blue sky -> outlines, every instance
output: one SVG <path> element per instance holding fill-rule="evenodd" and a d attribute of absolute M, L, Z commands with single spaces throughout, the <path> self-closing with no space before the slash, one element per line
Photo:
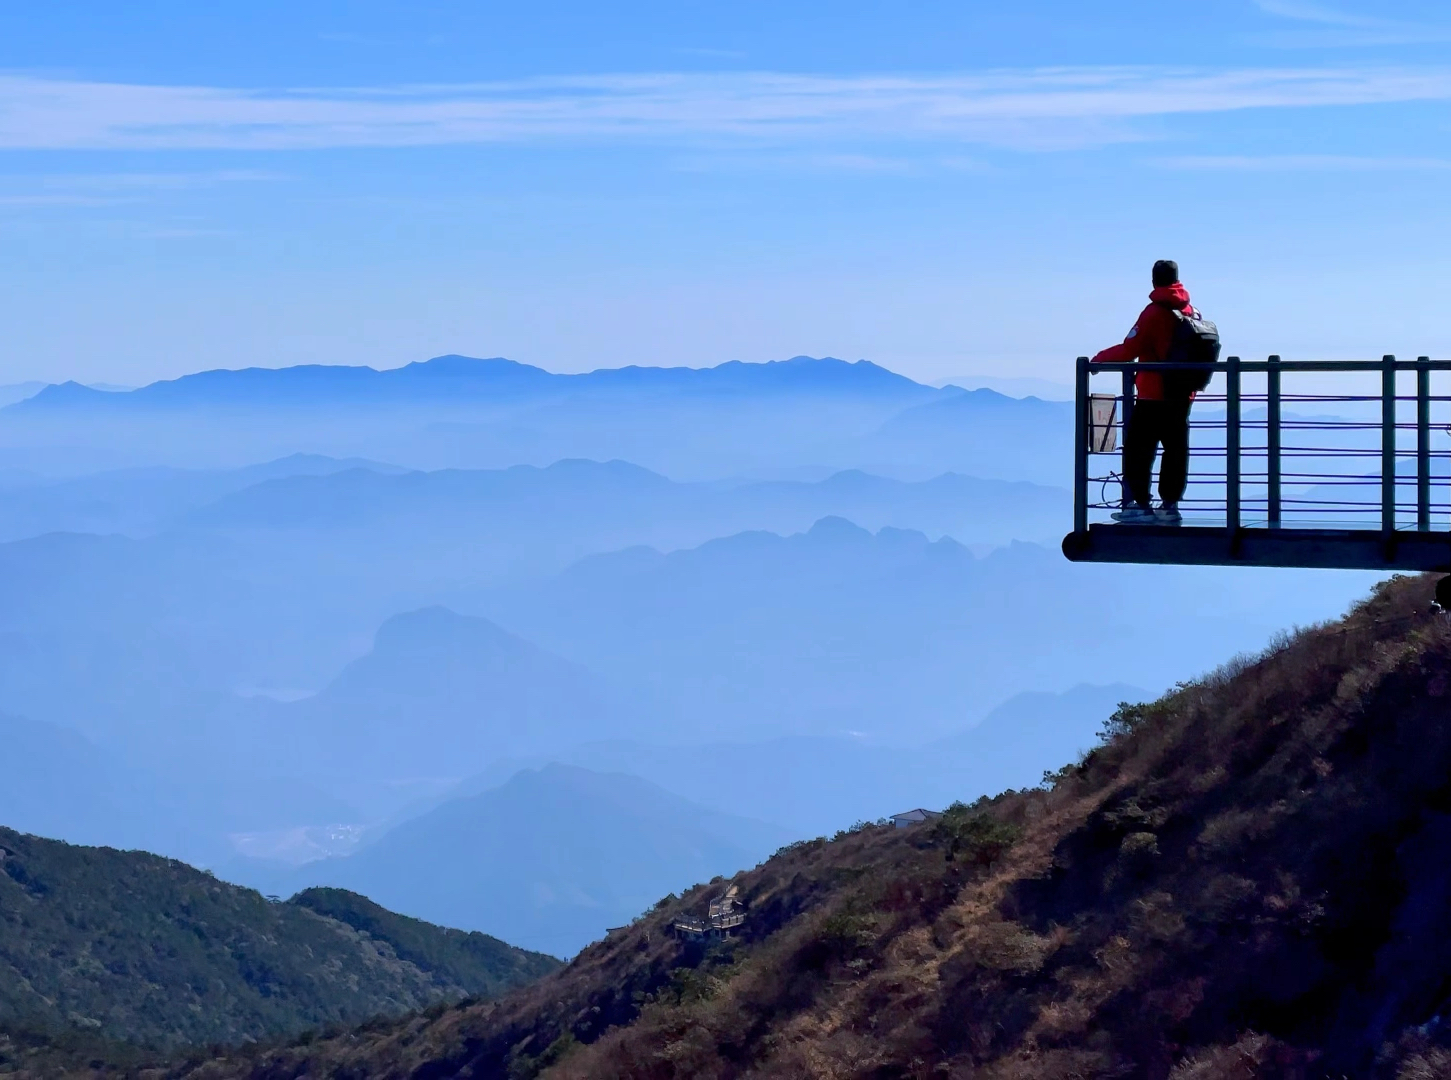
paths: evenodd
<path fill-rule="evenodd" d="M 67 378 L 132 384 L 206 367 L 315 362 L 392 366 L 446 351 L 508 356 L 559 370 L 830 354 L 872 359 L 925 380 L 967 373 L 1061 378 L 1072 357 L 1119 338 L 1142 303 L 1149 262 L 1170 255 L 1235 352 L 1308 356 L 1451 353 L 1442 287 L 1451 266 L 1451 16 L 1445 4 L 1220 0 L 1191 5 L 1050 2 L 778 3 L 168 3 L 3 5 L 0 22 L 0 382 Z"/>

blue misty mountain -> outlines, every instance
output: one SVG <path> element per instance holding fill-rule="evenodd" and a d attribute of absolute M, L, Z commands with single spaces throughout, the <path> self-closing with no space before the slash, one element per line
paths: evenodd
<path fill-rule="evenodd" d="M 0 709 L 77 727 L 104 744 L 115 738 L 146 738 L 149 753 L 164 749 L 171 737 L 207 706 L 207 697 L 247 686 L 291 686 L 310 656 L 316 659 L 319 683 L 359 651 L 337 628 L 355 618 L 374 627 L 389 611 L 376 612 L 376 598 L 348 598 L 349 584 L 321 570 L 322 553 L 253 557 L 221 538 L 135 540 L 123 537 L 54 533 L 0 546 Z M 356 603 L 363 609 L 351 617 L 344 613 Z"/>
<path fill-rule="evenodd" d="M 354 889 L 401 913 L 465 929 L 478 929 L 555 955 L 569 956 L 610 927 L 624 924 L 669 892 L 752 866 L 794 837 L 789 831 L 748 818 L 711 811 L 637 777 L 554 765 L 520 772 L 499 787 L 449 802 L 396 828 L 355 855 L 308 865 L 290 879 L 291 885 L 324 884 Z"/>
<path fill-rule="evenodd" d="M 1283 621 L 1317 621 L 1364 587 L 1365 575 L 1246 574 L 1229 569 L 1072 567 L 1054 550 L 1022 544 L 977 559 L 961 544 L 902 529 L 864 530 L 838 518 L 788 536 L 758 530 L 667 553 L 642 546 L 584 559 L 565 572 L 497 587 L 501 554 L 523 549 L 528 530 L 517 532 L 507 548 L 490 548 L 489 533 L 506 529 L 502 523 L 429 534 L 427 522 L 344 544 L 337 535 L 272 531 L 259 539 L 210 532 L 145 540 L 54 534 L 0 546 L 0 710 L 74 726 L 107 747 L 122 746 L 141 760 L 218 760 L 207 739 L 230 745 L 256 725 L 245 708 L 270 713 L 275 702 L 234 703 L 234 694 L 313 695 L 368 649 L 377 627 L 396 612 L 438 603 L 487 619 L 596 680 L 623 701 L 636 738 L 663 720 L 679 724 L 680 738 L 742 740 L 864 731 L 888 742 L 919 742 L 960 730 L 1024 689 L 1062 690 L 1082 682 L 1160 685 L 1196 673 L 1206 652 L 1221 656 L 1259 647 Z M 552 747 L 601 737 L 586 730 L 596 706 L 573 700 Z M 500 753 L 478 761 L 456 755 L 444 777 L 477 772 Z M 220 712 L 234 719 L 213 730 L 198 721 Z M 332 749 L 344 761 L 355 751 L 344 742 Z M 417 693 L 427 694 L 428 673 L 420 668 Z"/>
<path fill-rule="evenodd" d="M 490 617 L 549 649 L 620 680 L 651 684 L 700 738 L 754 740 L 778 735 L 861 732 L 883 741 L 926 741 L 961 729 L 1025 688 L 1059 690 L 1086 683 L 1169 681 L 1194 674 L 1203 655 L 1231 655 L 1261 646 L 1282 623 L 1326 602 L 1326 595 L 1307 596 L 1303 575 L 1247 576 L 1213 568 L 1078 566 L 1066 563 L 1059 552 L 1029 544 L 1014 544 L 979 558 L 951 539 L 932 541 L 918 531 L 884 528 L 874 534 L 838 517 L 791 537 L 753 531 L 669 554 L 642 548 L 589 558 L 541 585 L 503 591 L 478 601 Z M 1346 591 L 1363 587 L 1363 578 L 1345 580 Z"/>
<path fill-rule="evenodd" d="M 213 528 L 397 531 L 401 543 L 425 533 L 438 538 L 459 529 L 497 553 L 513 537 L 536 555 L 554 543 L 578 557 L 596 550 L 642 543 L 675 548 L 754 527 L 786 532 L 802 530 L 823 516 L 838 515 L 875 529 L 890 524 L 953 535 L 970 544 L 1057 536 L 1070 511 L 1068 492 L 1027 483 L 987 480 L 949 473 L 914 484 L 847 470 L 816 482 L 678 483 L 624 462 L 563 461 L 548 467 L 518 466 L 505 470 L 447 470 L 389 475 L 362 469 L 274 480 L 236 491 L 188 515 L 189 524 Z"/>
<path fill-rule="evenodd" d="M 323 770 L 385 778 L 420 774 L 448 775 L 458 763 L 545 748 L 642 728 L 625 703 L 625 696 L 596 675 L 480 618 L 460 615 L 443 607 L 432 607 L 392 617 L 379 628 L 371 652 L 349 665 L 318 695 L 280 708 L 283 732 L 296 741 L 297 754 L 309 756 Z"/>
<path fill-rule="evenodd" d="M 190 523 L 207 526 L 284 528 L 373 527 L 400 519 L 411 521 L 486 517 L 496 526 L 501 513 L 511 525 L 532 526 L 543 516 L 563 518 L 597 514 L 630 498 L 632 509 L 649 500 L 661 499 L 678 486 L 656 473 L 618 460 L 601 463 L 569 459 L 544 468 L 524 465 L 498 470 L 465 470 L 413 471 L 388 476 L 369 469 L 353 469 L 331 475 L 280 479 L 247 487 L 191 514 Z"/>
<path fill-rule="evenodd" d="M 869 467 L 875 463 L 896 473 L 909 468 L 915 462 L 934 462 L 945 468 L 987 477 L 1027 480 L 1039 483 L 1071 484 L 1072 468 L 1073 403 L 1008 397 L 988 389 L 967 391 L 949 386 L 940 397 L 904 409 L 888 419 L 860 445 L 859 456 Z"/>
<path fill-rule="evenodd" d="M 271 781 L 254 776 L 235 783 L 204 776 L 170 777 L 127 762 L 119 755 L 96 745 L 77 732 L 46 722 L 0 714 L 0 744 L 4 749 L 4 783 L 0 785 L 0 824 L 25 832 L 81 843 L 144 849 L 195 862 L 214 862 L 229 855 L 224 835 L 239 830 L 275 828 L 302 820 L 347 821 L 357 817 L 357 811 L 303 783 Z"/>
<path fill-rule="evenodd" d="M 186 830 L 182 821 L 174 821 L 172 829 L 165 828 L 176 809 L 134 773 L 130 772 L 78 733 L 49 723 L 0 714 L 0 745 L 4 746 L 4 783 L 0 785 L 0 823 L 17 830 L 50 837 L 63 837 L 77 843 L 149 847 L 153 850 L 177 851 L 179 837 L 162 833 Z"/>
<path fill-rule="evenodd" d="M 341 458 L 361 456 L 427 470 L 542 465 L 562 459 L 627 460 L 677 479 L 717 480 L 740 475 L 790 475 L 793 469 L 860 470 L 921 481 L 948 471 L 1008 480 L 1062 483 L 1072 465 L 1066 449 L 1053 448 L 1072 431 L 1067 408 L 980 392 L 930 388 L 870 363 L 800 357 L 768 364 L 730 363 L 707 369 L 624 368 L 561 376 L 505 361 L 442 358 L 393 370 L 324 367 L 208 372 L 117 394 L 72 386 L 56 387 L 0 412 L 0 469 L 66 475 L 141 464 L 225 469 L 301 451 Z M 919 406 L 961 398 L 955 412 L 917 412 Z"/>
<path fill-rule="evenodd" d="M 731 362 L 711 368 L 646 368 L 603 369 L 583 374 L 557 374 L 502 358 L 485 359 L 448 355 L 394 369 L 313 365 L 276 369 L 213 370 L 162 381 L 125 393 L 99 391 L 72 382 L 51 386 L 9 408 L 28 413 L 57 409 L 94 408 L 156 409 L 327 406 L 370 404 L 391 407 L 413 403 L 455 402 L 471 399 L 502 401 L 597 393 L 738 394 L 839 394 L 928 398 L 939 392 L 866 361 L 850 363 L 832 358 L 800 357 L 762 364 Z"/>
<path fill-rule="evenodd" d="M 1043 770 L 1059 768 L 1096 744 L 1102 725 L 1122 702 L 1145 702 L 1158 696 L 1125 682 L 1106 685 L 1083 684 L 1062 692 L 1024 691 L 994 708 L 980 724 L 925 746 L 926 756 L 959 756 L 971 759 L 976 775 L 996 777 L 1003 786 L 1018 788 L 1037 783 Z"/>
<path fill-rule="evenodd" d="M 323 476 L 346 470 L 363 469 L 384 474 L 404 471 L 392 466 L 359 458 L 337 459 L 322 455 L 298 453 L 273 461 L 231 470 L 210 470 L 155 466 L 111 470 L 64 480 L 33 479 L 0 484 L 0 541 L 23 538 L 53 531 L 106 533 L 117 532 L 135 536 L 152 534 L 205 505 L 234 492 L 273 479 L 307 476 Z"/>
<path fill-rule="evenodd" d="M 309 778 L 362 811 L 364 821 L 381 819 L 420 794 L 428 794 L 493 760 L 627 733 L 658 737 L 664 726 L 660 713 L 644 707 L 631 687 L 622 688 L 487 621 L 434 606 L 389 618 L 378 630 L 371 651 L 351 663 L 320 693 L 294 701 L 222 698 L 194 711 L 168 730 L 165 744 L 154 751 L 176 771 L 202 767 L 216 757 L 243 775 L 283 774 Z M 333 818 L 294 823 L 320 825 Z"/>
<path fill-rule="evenodd" d="M 808 836 L 831 833 L 858 820 L 872 820 L 917 805 L 932 807 L 1038 784 L 1045 770 L 1056 770 L 1096 744 L 1100 727 L 1120 702 L 1146 701 L 1157 695 L 1127 684 L 1084 685 L 1059 693 L 1031 691 L 1016 695 L 990 711 L 980 724 L 922 747 L 894 746 L 850 737 L 788 737 L 755 742 L 719 742 L 689 745 L 659 745 L 619 740 L 572 747 L 540 758 L 503 760 L 460 785 L 456 794 L 472 794 L 498 785 L 520 768 L 537 767 L 550 760 L 585 767 L 634 774 L 724 813 L 748 806 L 754 814 Z"/>
<path fill-rule="evenodd" d="M 0 408 L 26 399 L 45 389 L 46 383 L 33 381 L 19 383 L 0 385 Z"/>

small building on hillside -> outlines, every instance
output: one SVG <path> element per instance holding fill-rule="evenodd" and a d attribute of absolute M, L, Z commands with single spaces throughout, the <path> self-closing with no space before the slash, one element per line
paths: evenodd
<path fill-rule="evenodd" d="M 707 918 L 703 919 L 692 916 L 683 916 L 676 919 L 671 928 L 678 938 L 695 941 L 718 941 L 730 936 L 746 920 L 746 913 L 738 898 L 738 887 L 732 884 L 724 893 L 709 902 Z"/>
<path fill-rule="evenodd" d="M 919 823 L 940 819 L 943 815 L 939 812 L 921 808 L 917 808 L 891 816 L 895 828 L 906 828 Z"/>

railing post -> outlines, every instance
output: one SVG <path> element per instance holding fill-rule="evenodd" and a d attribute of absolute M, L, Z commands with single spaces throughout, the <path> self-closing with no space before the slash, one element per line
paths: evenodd
<path fill-rule="evenodd" d="M 1431 453 L 1430 430 L 1430 357 L 1422 356 L 1417 358 L 1417 527 L 1419 531 L 1429 531 L 1431 526 Z"/>
<path fill-rule="evenodd" d="M 1271 354 L 1268 358 L 1267 387 L 1267 507 L 1268 527 L 1279 528 L 1282 522 L 1281 447 L 1281 356 Z"/>
<path fill-rule="evenodd" d="M 1089 390 L 1089 357 L 1079 356 L 1076 362 L 1076 376 L 1075 380 L 1076 420 L 1074 532 L 1081 535 L 1087 532 L 1088 522 L 1088 477 L 1090 414 L 1091 404 Z"/>
<path fill-rule="evenodd" d="M 1382 413 L 1381 494 L 1382 498 L 1381 529 L 1387 557 L 1390 557 L 1396 523 L 1396 379 L 1395 356 L 1388 354 L 1382 357 L 1382 390 L 1381 395 Z"/>
<path fill-rule="evenodd" d="M 1226 386 L 1226 524 L 1233 545 L 1237 541 L 1237 535 L 1241 525 L 1241 383 L 1240 357 L 1231 355 L 1227 361 Z"/>
<path fill-rule="evenodd" d="M 1128 508 L 1133 501 L 1127 478 L 1127 458 L 1128 430 L 1135 403 L 1135 372 L 1126 369 L 1122 375 L 1122 410 L 1123 438 L 1121 442 L 1121 507 Z"/>

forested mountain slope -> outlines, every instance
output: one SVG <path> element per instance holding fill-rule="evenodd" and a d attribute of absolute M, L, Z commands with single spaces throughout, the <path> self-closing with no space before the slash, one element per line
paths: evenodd
<path fill-rule="evenodd" d="M 732 941 L 706 949 L 671 936 L 675 919 L 703 915 L 726 883 L 694 888 L 584 952 L 567 968 L 503 1000 L 292 1047 L 230 1054 L 172 1072 L 193 1077 L 629 1077 L 652 1078 L 803 1077 L 1436 1077 L 1451 1067 L 1451 1037 L 1441 1019 L 1451 998 L 1451 708 L 1451 623 L 1429 613 L 1431 579 L 1393 580 L 1339 623 L 1300 633 L 1261 657 L 1235 663 L 1152 704 L 1120 710 L 1108 726 L 1110 741 L 1039 789 L 1005 795 L 907 830 L 868 825 L 829 841 L 797 845 L 733 880 L 747 917 Z"/>
<path fill-rule="evenodd" d="M 560 966 L 550 957 L 513 948 L 487 935 L 448 930 L 389 912 L 359 896 L 339 890 L 309 890 L 284 903 L 270 902 L 256 892 L 229 885 L 187 865 L 141 852 L 75 846 L 0 829 L 0 1035 L 18 1032 L 59 1034 L 73 1029 L 157 1047 L 246 1040 L 418 1009 L 436 1002 L 491 995 L 522 985 Z"/>

